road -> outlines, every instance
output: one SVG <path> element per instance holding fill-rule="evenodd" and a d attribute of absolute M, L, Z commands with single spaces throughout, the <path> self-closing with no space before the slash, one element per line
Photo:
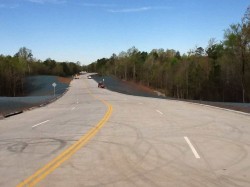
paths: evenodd
<path fill-rule="evenodd" d="M 68 92 L 55 102 L 44 107 L 35 109 L 0 121 L 0 186 L 22 186 L 28 185 L 61 187 L 72 186 L 143 186 L 194 187 L 198 186 L 221 187 L 250 186 L 250 116 L 248 115 L 195 104 L 177 101 L 125 95 L 104 89 L 97 88 L 97 83 L 83 75 L 79 80 L 73 81 Z"/>

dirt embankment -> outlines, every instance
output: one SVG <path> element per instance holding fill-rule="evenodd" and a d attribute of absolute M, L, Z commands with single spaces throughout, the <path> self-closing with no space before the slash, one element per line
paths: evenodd
<path fill-rule="evenodd" d="M 69 84 L 70 84 L 70 83 L 72 80 L 72 78 L 70 77 L 57 77 L 57 80 L 62 83 Z"/>

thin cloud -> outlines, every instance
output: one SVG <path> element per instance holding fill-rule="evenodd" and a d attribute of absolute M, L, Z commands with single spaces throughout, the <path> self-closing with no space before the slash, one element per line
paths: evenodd
<path fill-rule="evenodd" d="M 84 3 L 80 5 L 83 5 L 81 6 L 90 7 L 113 7 L 116 5 L 112 4 L 102 4 L 88 3 Z"/>
<path fill-rule="evenodd" d="M 18 7 L 20 5 L 16 4 L 12 4 L 8 5 L 4 4 L 0 4 L 0 9 L 14 9 Z"/>
<path fill-rule="evenodd" d="M 170 10 L 174 8 L 169 6 L 164 6 L 160 7 L 162 6 L 156 6 L 158 7 L 154 7 L 151 9 L 160 10 Z"/>
<path fill-rule="evenodd" d="M 26 0 L 32 3 L 43 4 L 48 3 L 59 4 L 63 4 L 67 2 L 66 0 Z"/>
<path fill-rule="evenodd" d="M 132 8 L 126 9 L 113 9 L 107 10 L 108 12 L 115 13 L 126 13 L 141 12 L 153 10 L 169 10 L 173 8 L 171 7 L 153 7 L 149 6 L 147 7 Z"/>
<path fill-rule="evenodd" d="M 124 9 L 108 10 L 108 12 L 115 13 L 126 13 L 139 12 L 148 11 L 152 9 L 152 7 L 139 7 L 141 8 L 136 8 Z"/>

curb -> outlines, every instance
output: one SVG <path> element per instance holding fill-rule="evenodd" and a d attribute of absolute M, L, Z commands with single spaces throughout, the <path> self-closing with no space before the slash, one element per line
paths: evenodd
<path fill-rule="evenodd" d="M 23 113 L 23 111 L 16 111 L 14 112 L 9 113 L 5 115 L 4 114 L 4 118 L 6 118 L 16 115 Z"/>

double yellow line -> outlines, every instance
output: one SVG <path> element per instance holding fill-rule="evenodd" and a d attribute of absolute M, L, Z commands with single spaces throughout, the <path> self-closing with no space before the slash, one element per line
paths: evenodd
<path fill-rule="evenodd" d="M 86 134 L 83 136 L 76 142 L 47 164 L 25 180 L 18 184 L 17 187 L 32 186 L 36 185 L 37 183 L 43 179 L 52 172 L 64 162 L 68 159 L 77 151 L 87 143 L 102 127 L 107 121 L 110 117 L 112 113 L 112 105 L 111 105 L 107 102 L 103 100 L 99 99 L 101 101 L 106 105 L 108 109 L 104 116 L 99 123 Z"/>

